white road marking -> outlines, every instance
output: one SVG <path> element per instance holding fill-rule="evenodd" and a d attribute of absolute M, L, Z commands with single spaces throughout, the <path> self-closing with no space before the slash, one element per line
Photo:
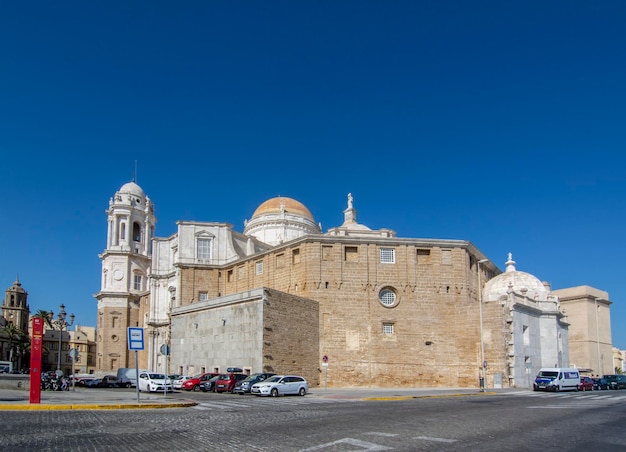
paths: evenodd
<path fill-rule="evenodd" d="M 332 448 L 335 446 L 345 444 L 357 447 L 364 451 L 376 451 L 389 450 L 393 448 L 351 438 L 345 438 L 336 441 L 316 446 L 309 448 L 303 449 L 299 452 L 307 452 L 311 451 L 322 450 L 326 448 Z"/>
<path fill-rule="evenodd" d="M 438 442 L 449 443 L 453 443 L 458 441 L 454 439 L 439 438 L 437 437 L 417 436 L 419 437 L 414 437 L 414 439 L 424 440 L 429 441 Z"/>

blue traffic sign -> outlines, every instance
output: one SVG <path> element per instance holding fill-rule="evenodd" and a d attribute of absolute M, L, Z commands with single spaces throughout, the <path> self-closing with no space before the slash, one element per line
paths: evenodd
<path fill-rule="evenodd" d="M 144 350 L 145 346 L 144 341 L 144 329 L 140 328 L 128 327 L 128 348 L 130 351 L 137 350 Z"/>

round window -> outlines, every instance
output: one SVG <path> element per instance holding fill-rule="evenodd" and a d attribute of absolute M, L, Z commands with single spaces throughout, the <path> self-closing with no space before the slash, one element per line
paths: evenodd
<path fill-rule="evenodd" d="M 394 290 L 388 287 L 382 289 L 379 293 L 379 300 L 384 306 L 388 307 L 392 307 L 396 304 L 397 300 L 397 296 Z"/>

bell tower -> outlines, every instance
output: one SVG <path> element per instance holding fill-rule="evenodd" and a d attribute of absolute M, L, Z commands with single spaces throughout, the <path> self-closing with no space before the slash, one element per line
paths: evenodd
<path fill-rule="evenodd" d="M 30 310 L 27 301 L 28 294 L 23 288 L 17 276 L 16 279 L 12 286 L 5 291 L 5 298 L 2 307 L 2 316 L 6 321 L 8 323 L 12 323 L 22 331 L 28 334 L 29 328 L 29 318 Z"/>
<path fill-rule="evenodd" d="M 133 362 L 129 362 L 130 355 L 127 346 L 126 336 L 128 327 L 142 326 L 143 321 L 140 315 L 141 299 L 149 295 L 148 278 L 151 269 L 152 245 L 156 221 L 154 214 L 154 206 L 139 185 L 133 181 L 123 185 L 109 201 L 109 207 L 106 211 L 108 218 L 107 243 L 104 252 L 99 255 L 102 262 L 101 289 L 95 296 L 98 301 L 97 341 L 97 352 L 96 365 L 99 370 L 115 371 L 119 368 L 134 367 L 134 353 L 132 356 Z"/>

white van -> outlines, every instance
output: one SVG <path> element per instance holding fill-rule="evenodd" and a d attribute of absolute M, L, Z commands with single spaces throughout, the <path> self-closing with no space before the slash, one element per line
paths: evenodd
<path fill-rule="evenodd" d="M 117 374 L 118 381 L 120 386 L 125 387 L 135 387 L 137 383 L 137 370 L 134 368 L 119 368 Z M 148 370 L 139 369 L 139 373 L 148 372 Z"/>
<path fill-rule="evenodd" d="M 541 368 L 537 375 L 533 385 L 533 390 L 536 391 L 540 390 L 549 391 L 558 391 L 569 390 L 578 391 L 580 383 L 580 374 L 578 369 L 574 368 Z"/>

